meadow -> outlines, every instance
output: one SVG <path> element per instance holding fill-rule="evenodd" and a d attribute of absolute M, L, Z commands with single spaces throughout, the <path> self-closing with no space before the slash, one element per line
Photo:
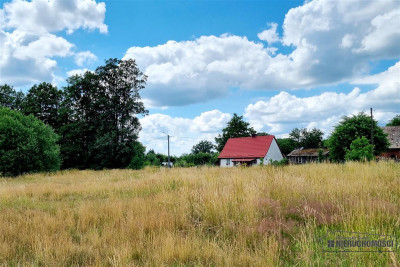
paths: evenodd
<path fill-rule="evenodd" d="M 374 253 L 342 253 L 322 252 L 318 239 L 329 230 L 395 235 L 400 241 L 400 165 L 392 162 L 364 163 L 291 165 L 283 167 L 261 167 L 224 169 L 216 167 L 188 168 L 148 168 L 139 171 L 129 170 L 84 171 L 72 170 L 53 173 L 27 175 L 14 178 L 0 178 L 0 265 L 15 266 L 232 266 L 400 266 L 400 252 Z"/>

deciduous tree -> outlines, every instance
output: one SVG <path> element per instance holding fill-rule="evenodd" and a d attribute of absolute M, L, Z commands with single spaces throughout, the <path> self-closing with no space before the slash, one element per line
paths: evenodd
<path fill-rule="evenodd" d="M 330 152 L 330 156 L 331 160 L 336 161 L 344 161 L 346 153 L 350 148 L 351 143 L 358 138 L 364 137 L 370 141 L 371 137 L 371 122 L 373 129 L 374 141 L 373 154 L 377 155 L 386 150 L 389 146 L 389 142 L 386 135 L 383 131 L 378 125 L 376 120 L 371 120 L 371 118 L 364 113 L 359 113 L 358 115 L 354 115 L 350 117 L 345 117 L 336 125 L 332 134 L 328 140 L 328 147 Z"/>
<path fill-rule="evenodd" d="M 243 116 L 239 116 L 235 113 L 234 112 L 232 119 L 228 122 L 226 127 L 222 130 L 222 136 L 220 133 L 215 139 L 217 146 L 217 151 L 221 152 L 226 143 L 229 138 L 244 137 L 252 136 L 252 134 L 256 134 L 256 132 L 252 127 L 251 128 L 249 123 L 248 123 L 243 120 Z"/>

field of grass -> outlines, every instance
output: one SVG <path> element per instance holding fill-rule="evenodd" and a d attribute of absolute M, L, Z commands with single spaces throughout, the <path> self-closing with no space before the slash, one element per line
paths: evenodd
<path fill-rule="evenodd" d="M 0 177 L 0 265 L 68 266 L 72 265 L 149 266 L 300 266 L 399 266 L 400 253 L 323 253 L 317 240 L 329 230 L 395 235 L 400 241 L 400 164 L 389 162 L 380 163 L 314 164 L 299 166 L 242 168 L 221 169 L 216 167 L 173 169 L 148 168 L 142 171 L 124 170 L 92 171 L 63 171 L 51 174 L 28 175 L 12 179 Z"/>

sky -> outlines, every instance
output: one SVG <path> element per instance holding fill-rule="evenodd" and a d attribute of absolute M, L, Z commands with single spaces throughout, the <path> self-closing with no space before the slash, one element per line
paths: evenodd
<path fill-rule="evenodd" d="M 234 113 L 242 116 L 254 129 L 285 138 L 293 128 L 319 128 L 328 136 L 341 118 L 373 108 L 374 116 L 382 127 L 400 111 L 400 0 L 331 0 L 320 1 L 274 0 L 270 1 L 240 0 L 158 0 L 109 0 L 105 1 L 85 0 L 24 0 L 0 1 L 0 84 L 6 83 L 25 92 L 35 83 L 50 82 L 61 88 L 69 76 L 97 69 L 107 58 L 135 59 L 139 69 L 148 76 L 147 86 L 140 93 L 149 115 L 139 116 L 142 127 L 139 139 L 148 149 L 167 154 L 167 132 L 171 137 L 170 149 L 173 156 L 189 153 L 192 146 L 202 140 L 214 141 Z"/>

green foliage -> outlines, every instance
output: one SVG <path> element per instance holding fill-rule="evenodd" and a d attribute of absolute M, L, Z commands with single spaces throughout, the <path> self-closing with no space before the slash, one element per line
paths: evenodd
<path fill-rule="evenodd" d="M 64 91 L 64 98 L 60 113 L 62 124 L 60 131 L 62 137 L 61 142 L 61 151 L 64 163 L 63 168 L 91 168 L 95 169 L 110 168 L 124 168 L 131 164 L 134 156 L 135 142 L 141 129 L 139 121 L 138 114 L 144 115 L 148 113 L 140 99 L 139 90 L 143 89 L 147 78 L 137 67 L 134 60 L 127 60 L 109 59 L 104 66 L 97 67 L 95 73 L 87 72 L 82 75 L 76 75 L 68 78 L 68 85 Z"/>
<path fill-rule="evenodd" d="M 396 115 L 396 116 L 392 118 L 388 124 L 385 125 L 387 126 L 400 126 L 400 115 Z"/>
<path fill-rule="evenodd" d="M 161 166 L 161 161 L 160 159 L 154 151 L 155 150 L 150 150 L 146 155 L 145 161 L 145 165 L 148 166 Z"/>
<path fill-rule="evenodd" d="M 345 159 L 347 161 L 370 161 L 374 159 L 373 150 L 373 146 L 369 143 L 368 139 L 363 136 L 363 137 L 355 139 L 351 144 L 350 146 L 350 150 L 346 150 Z"/>
<path fill-rule="evenodd" d="M 31 114 L 45 123 L 53 127 L 58 133 L 59 124 L 58 126 L 59 118 L 59 109 L 61 105 L 62 97 L 62 91 L 57 89 L 56 87 L 49 83 L 42 82 L 41 84 L 32 86 L 28 92 L 26 96 L 22 106 L 22 110 L 25 115 L 29 115 Z"/>
<path fill-rule="evenodd" d="M 289 154 L 290 152 L 299 147 L 299 144 L 294 140 L 290 138 L 279 138 L 278 137 L 277 142 L 282 153 L 285 155 Z"/>
<path fill-rule="evenodd" d="M 319 149 L 318 152 L 318 162 L 324 162 L 326 159 L 326 155 L 325 157 L 323 149 Z"/>
<path fill-rule="evenodd" d="M 229 138 L 243 137 L 247 137 L 253 135 L 251 134 L 256 134 L 256 132 L 252 127 L 251 128 L 249 123 L 248 123 L 243 120 L 243 116 L 239 116 L 235 113 L 234 112 L 232 119 L 228 122 L 226 127 L 222 130 L 222 136 L 220 133 L 215 139 L 217 145 L 216 147 L 217 151 L 221 152 L 226 143 Z"/>
<path fill-rule="evenodd" d="M 193 166 L 210 165 L 214 165 L 217 161 L 218 153 L 206 153 L 200 152 L 198 153 L 184 154 L 176 160 L 175 166 L 180 167 L 189 167 Z"/>
<path fill-rule="evenodd" d="M 288 165 L 289 162 L 288 159 L 284 158 L 282 160 L 278 161 L 270 159 L 269 163 L 271 164 L 269 165 L 276 166 L 283 166 Z"/>
<path fill-rule="evenodd" d="M 364 113 L 360 113 L 351 117 L 344 117 L 340 123 L 336 125 L 333 132 L 328 141 L 328 147 L 330 152 L 330 156 L 331 160 L 336 161 L 344 161 L 346 153 L 350 148 L 351 143 L 356 139 L 364 137 L 368 140 L 370 139 L 371 131 L 371 118 Z M 377 155 L 386 150 L 389 146 L 389 142 L 387 136 L 378 125 L 376 120 L 372 120 L 374 136 L 374 141 L 373 154 Z"/>
<path fill-rule="evenodd" d="M 139 142 L 135 141 L 132 148 L 133 154 L 132 160 L 128 166 L 128 168 L 133 169 L 137 169 L 135 170 L 142 169 L 145 165 L 145 159 L 146 161 L 145 154 L 145 147 Z"/>
<path fill-rule="evenodd" d="M 21 92 L 16 92 L 14 88 L 6 84 L 0 86 L 0 107 L 5 107 L 9 108 L 13 110 L 21 110 L 21 108 L 24 98 L 24 94 Z"/>
<path fill-rule="evenodd" d="M 322 146 L 322 144 L 323 132 L 320 130 L 315 128 L 311 130 L 307 130 L 306 128 L 301 128 L 303 129 L 294 128 L 289 135 L 291 139 L 297 143 L 298 147 L 309 148 L 317 148 Z"/>
<path fill-rule="evenodd" d="M 59 146 L 56 144 L 58 137 L 49 126 L 32 116 L 25 116 L 20 112 L 11 110 L 7 108 L 0 108 L 0 175 L 15 176 L 25 173 L 48 171 L 54 171 L 58 170 L 61 164 Z"/>
<path fill-rule="evenodd" d="M 212 153 L 215 147 L 213 143 L 209 141 L 203 140 L 198 143 L 199 144 L 194 145 L 192 149 L 192 153 L 196 154 L 201 152 L 204 153 Z"/>

